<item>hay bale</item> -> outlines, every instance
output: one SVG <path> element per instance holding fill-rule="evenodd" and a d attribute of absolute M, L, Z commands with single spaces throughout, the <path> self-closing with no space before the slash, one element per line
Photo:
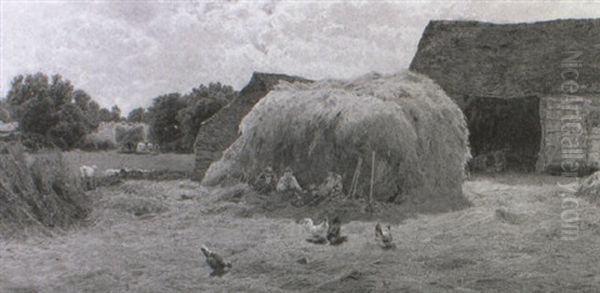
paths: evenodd
<path fill-rule="evenodd" d="M 32 157 L 25 153 L 23 145 L 17 144 L 3 145 L 3 150 L 0 155 L 0 233 L 17 231 L 26 227 L 40 225 L 47 227 L 66 227 L 87 216 L 89 203 L 81 188 L 73 171 L 68 168 L 59 152 L 51 152 L 40 154 Z"/>
<path fill-rule="evenodd" d="M 321 184 L 329 171 L 342 175 L 344 192 L 348 192 L 359 158 L 363 161 L 361 174 L 370 174 L 372 150 L 376 152 L 374 189 L 373 194 L 374 199 L 384 201 L 394 198 L 414 199 L 419 203 L 430 199 L 441 210 L 464 207 L 468 203 L 462 195 L 461 185 L 464 177 L 464 166 L 470 155 L 467 140 L 468 135 L 463 114 L 460 110 L 433 81 L 424 76 L 409 72 L 386 76 L 372 74 L 350 81 L 326 80 L 312 84 L 284 83 L 261 100 L 243 120 L 240 125 L 241 136 L 229 147 L 220 160 L 211 165 L 203 181 L 207 185 L 218 185 L 227 177 L 235 177 L 244 181 L 254 178 L 267 166 L 273 166 L 279 174 L 288 166 L 292 168 L 300 184 L 304 187 Z M 357 193 L 365 196 L 369 191 L 370 176 L 360 175 L 357 186 Z"/>

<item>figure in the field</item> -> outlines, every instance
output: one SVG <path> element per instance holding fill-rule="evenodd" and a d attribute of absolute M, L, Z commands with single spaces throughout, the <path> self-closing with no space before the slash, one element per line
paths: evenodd
<path fill-rule="evenodd" d="M 273 171 L 271 166 L 267 166 L 264 171 L 259 174 L 256 179 L 253 186 L 256 191 L 260 193 L 266 194 L 274 190 L 275 189 L 276 179 L 275 173 Z"/>
<path fill-rule="evenodd" d="M 279 180 L 275 189 L 279 192 L 302 192 L 302 189 L 295 177 L 291 168 L 287 167 L 283 175 Z"/>
<path fill-rule="evenodd" d="M 323 183 L 319 188 L 319 195 L 325 197 L 331 197 L 344 195 L 343 194 L 342 176 L 334 172 L 329 171 L 328 175 Z"/>

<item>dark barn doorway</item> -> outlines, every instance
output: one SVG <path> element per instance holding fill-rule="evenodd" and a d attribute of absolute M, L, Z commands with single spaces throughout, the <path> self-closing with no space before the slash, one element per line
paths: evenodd
<path fill-rule="evenodd" d="M 531 172 L 535 171 L 535 166 L 540 148 L 541 132 L 541 126 L 539 108 L 539 97 L 532 96 L 528 97 L 506 99 L 500 98 L 469 98 L 464 109 L 468 127 L 470 133 L 469 138 L 473 157 L 489 154 L 503 150 L 506 155 L 505 171 Z"/>

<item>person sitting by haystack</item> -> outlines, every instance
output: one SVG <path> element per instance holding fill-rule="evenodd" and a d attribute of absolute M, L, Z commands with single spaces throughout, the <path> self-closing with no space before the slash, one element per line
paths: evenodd
<path fill-rule="evenodd" d="M 303 191 L 301 187 L 295 177 L 291 168 L 287 167 L 285 170 L 283 175 L 279 180 L 276 186 L 276 190 L 279 192 L 288 193 L 294 193 L 301 192 Z"/>
<path fill-rule="evenodd" d="M 339 196 L 343 195 L 342 176 L 334 172 L 328 171 L 328 175 L 323 183 L 319 188 L 319 195 L 327 197 Z"/>
<path fill-rule="evenodd" d="M 267 166 L 264 171 L 259 174 L 256 179 L 253 185 L 254 189 L 258 192 L 260 193 L 267 194 L 274 190 L 275 186 L 276 177 L 271 166 Z"/>
<path fill-rule="evenodd" d="M 324 181 L 321 185 L 312 189 L 310 193 L 311 197 L 308 205 L 315 206 L 319 204 L 327 198 L 331 198 L 337 196 L 343 196 L 343 191 L 342 178 L 339 174 L 330 171 Z M 311 186 L 315 186 L 312 183 Z"/>

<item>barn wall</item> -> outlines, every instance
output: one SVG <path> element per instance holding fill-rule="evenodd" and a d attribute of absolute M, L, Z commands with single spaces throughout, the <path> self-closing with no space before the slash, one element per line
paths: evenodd
<path fill-rule="evenodd" d="M 582 175 L 600 168 L 600 102 L 597 98 L 589 96 L 562 96 L 545 96 L 540 102 L 540 117 L 542 121 L 542 138 L 540 152 L 537 165 L 537 171 L 566 176 Z"/>

